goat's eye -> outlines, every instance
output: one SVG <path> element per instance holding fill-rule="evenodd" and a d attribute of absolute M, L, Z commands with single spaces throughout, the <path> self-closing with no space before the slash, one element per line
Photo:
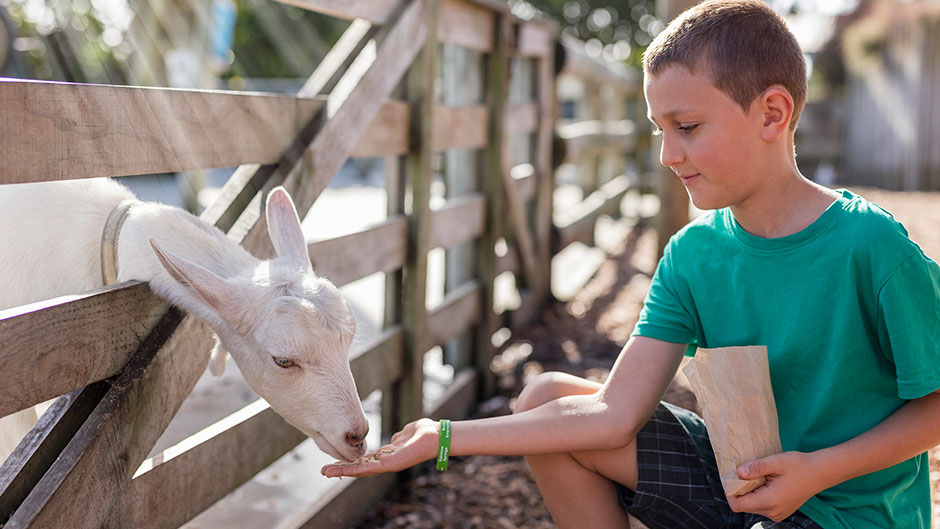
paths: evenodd
<path fill-rule="evenodd" d="M 297 367 L 297 365 L 294 361 L 287 358 L 281 357 L 272 356 L 272 359 L 277 366 L 281 368 L 286 369 Z"/>

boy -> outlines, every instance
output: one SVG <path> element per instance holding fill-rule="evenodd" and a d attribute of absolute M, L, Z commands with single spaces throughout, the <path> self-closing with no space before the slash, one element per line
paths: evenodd
<path fill-rule="evenodd" d="M 544 374 L 522 392 L 513 416 L 452 423 L 450 453 L 525 455 L 558 527 L 627 527 L 625 509 L 652 528 L 929 528 L 930 504 L 926 450 L 940 442 L 940 266 L 926 257 L 888 213 L 848 191 L 831 191 L 802 178 L 794 161 L 793 134 L 806 94 L 805 66 L 797 43 L 780 18 L 760 2 L 721 0 L 698 5 L 677 18 L 657 37 L 644 56 L 645 88 L 650 117 L 663 136 L 661 162 L 677 173 L 697 208 L 713 210 L 673 236 L 654 276 L 639 322 L 603 386 L 565 374 Z M 784 453 L 741 464 L 740 478 L 768 477 L 766 485 L 739 497 L 724 497 L 702 420 L 690 413 L 659 402 L 687 347 L 767 345 Z M 439 424 L 423 418 L 392 437 L 392 452 L 362 465 L 324 467 L 325 475 L 365 475 L 405 468 L 437 455 Z"/>

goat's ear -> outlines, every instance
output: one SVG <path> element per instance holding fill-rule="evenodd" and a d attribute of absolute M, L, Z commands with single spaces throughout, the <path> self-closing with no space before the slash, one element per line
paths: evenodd
<path fill-rule="evenodd" d="M 304 235 L 302 231 L 300 220 L 290 196 L 283 187 L 279 186 L 272 190 L 268 196 L 266 204 L 266 217 L 270 239 L 273 243 L 276 254 L 280 257 L 286 257 L 299 264 L 310 268 L 311 264 Z"/>
<path fill-rule="evenodd" d="M 181 257 L 161 249 L 153 239 L 149 239 L 152 248 L 164 268 L 174 280 L 196 296 L 195 297 L 224 320 L 223 311 L 225 305 L 226 295 L 231 289 L 224 279 L 199 265 Z"/>

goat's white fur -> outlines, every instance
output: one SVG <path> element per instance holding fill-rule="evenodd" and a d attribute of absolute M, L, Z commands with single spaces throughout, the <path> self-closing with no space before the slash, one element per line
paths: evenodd
<path fill-rule="evenodd" d="M 260 262 L 214 227 L 181 209 L 156 203 L 138 202 L 131 208 L 118 238 L 118 281 L 146 280 L 154 292 L 198 317 L 212 328 L 218 340 L 209 369 L 219 375 L 224 367 L 226 351 L 230 351 L 249 385 L 290 423 L 314 439 L 320 448 L 338 459 L 353 460 L 364 454 L 364 439 L 368 426 L 348 363 L 348 350 L 355 332 L 355 320 L 346 302 L 331 283 L 313 273 L 299 219 L 288 194 L 280 187 L 269 194 L 266 206 L 268 229 L 278 258 Z M 109 213 L 120 201 L 136 197 L 113 179 L 95 179 L 0 186 L 0 278 L 0 308 L 9 308 L 57 296 L 83 292 L 102 286 L 100 244 L 102 230 Z M 37 419 L 36 411 L 29 409 L 0 419 L 0 461 L 4 460 Z M 285 369 L 275 364 L 273 357 L 291 359 L 297 366 Z"/>

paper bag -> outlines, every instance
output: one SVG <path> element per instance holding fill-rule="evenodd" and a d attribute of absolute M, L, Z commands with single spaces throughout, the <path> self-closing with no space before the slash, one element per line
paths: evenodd
<path fill-rule="evenodd" d="M 722 485 L 727 496 L 743 495 L 764 484 L 766 479 L 743 480 L 738 478 L 737 467 L 742 463 L 781 452 L 777 414 L 770 378 L 767 350 L 766 346 L 746 346 L 709 349 L 699 348 L 694 357 L 683 369 L 702 407 L 704 420 L 716 458 Z"/>

